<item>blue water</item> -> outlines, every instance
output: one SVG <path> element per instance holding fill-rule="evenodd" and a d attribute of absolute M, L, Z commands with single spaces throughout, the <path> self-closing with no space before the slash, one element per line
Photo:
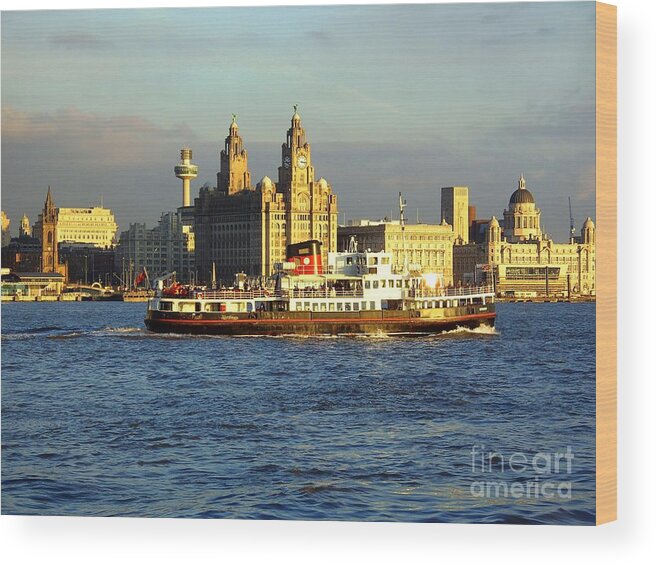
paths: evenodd
<path fill-rule="evenodd" d="M 150 335 L 143 329 L 144 304 L 86 303 L 11 303 L 2 305 L 2 510 L 3 514 L 394 521 L 434 521 L 579 524 L 594 522 L 595 305 L 591 304 L 499 304 L 497 333 L 460 332 L 432 338 L 245 338 Z M 537 475 L 531 468 L 522 473 L 507 467 L 508 455 L 519 452 L 530 460 L 537 453 L 563 452 L 569 446 L 574 456 L 570 469 L 543 473 L 539 479 L 570 483 L 569 496 L 513 496 L 494 490 L 480 496 L 480 480 L 525 484 Z M 472 449 L 499 453 L 484 470 L 472 466 Z"/>

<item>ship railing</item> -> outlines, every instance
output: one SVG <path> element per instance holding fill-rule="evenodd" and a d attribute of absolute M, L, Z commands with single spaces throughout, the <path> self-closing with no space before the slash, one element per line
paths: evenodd
<path fill-rule="evenodd" d="M 215 299 L 219 300 L 224 299 L 242 299 L 244 300 L 260 298 L 267 298 L 277 295 L 274 291 L 264 289 L 250 290 L 226 289 L 221 289 L 219 290 L 194 290 L 189 294 L 189 298 L 202 299 Z"/>
<path fill-rule="evenodd" d="M 242 300 L 272 298 L 286 299 L 303 298 L 326 298 L 337 297 L 360 298 L 364 295 L 361 289 L 352 290 L 328 288 L 329 289 L 305 289 L 285 289 L 277 291 L 264 289 L 252 290 L 223 289 L 219 290 L 196 290 L 192 291 L 186 296 L 181 296 L 178 298 L 225 300 Z"/>
<path fill-rule="evenodd" d="M 338 297 L 359 298 L 363 296 L 363 291 L 360 289 L 351 290 L 343 289 L 328 288 L 326 289 L 291 289 L 282 291 L 284 297 L 293 298 L 325 298 Z"/>
<path fill-rule="evenodd" d="M 430 298 L 453 297 L 464 297 L 487 294 L 493 294 L 493 285 L 483 285 L 481 286 L 455 287 L 436 289 L 408 289 L 408 298 Z"/>

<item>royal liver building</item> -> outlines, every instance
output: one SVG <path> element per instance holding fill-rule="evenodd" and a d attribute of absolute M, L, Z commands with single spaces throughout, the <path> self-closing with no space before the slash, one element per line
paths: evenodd
<path fill-rule="evenodd" d="M 247 153 L 234 116 L 220 156 L 220 170 L 217 175 L 217 188 L 202 187 L 195 203 L 196 259 L 198 278 L 209 283 L 214 263 L 217 278 L 225 283 L 232 282 L 236 273 L 244 272 L 252 276 L 266 276 L 272 273 L 275 263 L 284 261 L 287 244 L 313 239 L 321 240 L 325 264 L 328 251 L 336 251 L 337 239 L 337 197 L 332 192 L 331 186 L 323 177 L 316 180 L 311 150 L 296 107 L 286 139 L 283 144 L 277 184 L 265 175 L 254 188 L 251 184 Z"/>

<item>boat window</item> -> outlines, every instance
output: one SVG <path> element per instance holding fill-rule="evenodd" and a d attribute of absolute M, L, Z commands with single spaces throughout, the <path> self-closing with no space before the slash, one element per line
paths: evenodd
<path fill-rule="evenodd" d="M 373 288 L 376 289 L 379 287 L 379 281 L 375 280 L 371 282 L 373 282 Z"/>
<path fill-rule="evenodd" d="M 208 311 L 215 312 L 220 310 L 220 303 L 215 302 L 211 302 L 207 304 Z"/>
<path fill-rule="evenodd" d="M 321 311 L 324 312 L 327 310 L 326 304 L 327 303 L 323 302 L 321 304 Z"/>
<path fill-rule="evenodd" d="M 353 305 L 353 309 L 354 311 L 358 311 L 359 309 L 359 304 L 358 302 L 354 302 Z"/>
<path fill-rule="evenodd" d="M 316 303 L 312 303 L 312 311 L 316 312 L 317 310 L 318 312 L 318 307 L 319 307 L 318 303 L 314 302 Z"/>
<path fill-rule="evenodd" d="M 338 302 L 337 305 L 337 311 L 342 311 L 343 309 L 343 304 L 340 302 Z"/>
<path fill-rule="evenodd" d="M 195 311 L 197 312 L 201 312 L 201 304 L 200 302 L 196 302 L 195 305 Z"/>
<path fill-rule="evenodd" d="M 366 307 L 367 303 L 366 301 L 362 301 L 361 304 L 361 308 L 362 310 L 366 310 L 367 309 Z"/>
<path fill-rule="evenodd" d="M 370 289 L 371 287 L 371 281 L 367 280 L 365 280 L 364 287 L 366 289 Z"/>
<path fill-rule="evenodd" d="M 351 303 L 346 302 L 344 306 L 345 306 L 345 310 L 347 311 L 351 311 Z"/>
<path fill-rule="evenodd" d="M 378 263 L 378 258 L 376 257 L 370 257 L 369 260 L 369 265 L 377 265 Z"/>
<path fill-rule="evenodd" d="M 396 282 L 396 288 L 402 288 L 403 284 L 402 286 L 402 281 L 403 280 L 399 279 Z"/>
<path fill-rule="evenodd" d="M 390 264 L 389 263 L 389 257 L 382 257 L 381 260 L 381 264 L 386 265 Z"/>
<path fill-rule="evenodd" d="M 335 311 L 335 303 L 331 302 L 330 304 L 329 302 L 329 311 Z"/>
<path fill-rule="evenodd" d="M 310 309 L 310 302 L 305 302 L 304 305 L 304 310 L 309 311 Z"/>
<path fill-rule="evenodd" d="M 370 309 L 375 311 L 376 307 L 375 301 L 370 301 Z"/>
<path fill-rule="evenodd" d="M 173 303 L 170 301 L 160 301 L 160 303 L 159 310 L 164 311 L 172 311 L 173 307 Z"/>
<path fill-rule="evenodd" d="M 390 288 L 394 288 L 394 282 L 393 280 L 389 280 L 388 283 L 388 287 Z"/>
<path fill-rule="evenodd" d="M 386 282 L 385 280 L 381 280 L 380 283 L 381 288 L 386 288 Z"/>

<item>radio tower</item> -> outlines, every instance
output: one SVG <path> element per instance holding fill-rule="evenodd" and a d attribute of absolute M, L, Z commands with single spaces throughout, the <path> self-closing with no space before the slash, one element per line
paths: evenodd
<path fill-rule="evenodd" d="M 572 241 L 574 239 L 575 233 L 574 218 L 573 218 L 571 202 L 571 197 L 568 197 L 569 205 L 570 226 L 570 237 Z"/>
<path fill-rule="evenodd" d="M 174 167 L 175 176 L 182 180 L 183 201 L 182 206 L 187 207 L 191 205 L 190 190 L 190 181 L 198 177 L 198 166 L 191 163 L 192 154 L 192 150 L 188 148 L 183 148 L 181 151 L 181 163 Z"/>
<path fill-rule="evenodd" d="M 399 192 L 399 205 L 400 215 L 399 213 L 402 238 L 403 267 L 403 274 L 407 274 L 409 271 L 409 266 L 407 253 L 406 249 L 405 230 L 405 221 L 404 210 L 408 203 L 402 198 L 402 194 L 403 193 Z"/>

